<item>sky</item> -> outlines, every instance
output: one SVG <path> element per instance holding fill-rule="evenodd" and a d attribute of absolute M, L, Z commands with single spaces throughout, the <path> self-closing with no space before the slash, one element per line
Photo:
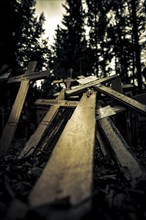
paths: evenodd
<path fill-rule="evenodd" d="M 45 37 L 49 37 L 49 44 L 52 44 L 54 36 L 54 32 L 57 27 L 58 23 L 60 26 L 62 18 L 65 11 L 65 10 L 62 5 L 64 2 L 65 4 L 65 0 L 37 0 L 36 3 L 36 13 L 38 16 L 43 12 L 45 16 L 46 20 L 45 25 L 46 32 Z"/>

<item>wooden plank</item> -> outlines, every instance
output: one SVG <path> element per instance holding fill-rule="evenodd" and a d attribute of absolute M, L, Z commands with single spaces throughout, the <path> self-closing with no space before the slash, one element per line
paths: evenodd
<path fill-rule="evenodd" d="M 77 94 L 81 92 L 86 89 L 101 83 L 105 83 L 110 81 L 114 79 L 119 77 L 119 75 L 112 75 L 114 76 L 110 76 L 100 79 L 98 79 L 94 81 L 92 81 L 88 83 L 81 85 L 74 89 L 72 89 L 68 91 L 66 91 L 66 94 L 69 95 Z"/>
<path fill-rule="evenodd" d="M 18 157 L 18 159 L 21 159 L 23 157 L 27 157 L 31 155 L 34 151 L 37 146 L 41 140 L 46 131 L 51 124 L 53 120 L 58 112 L 60 107 L 60 105 L 53 105 L 55 106 L 51 106 L 47 113 L 39 125 L 34 133 L 27 142 L 23 149 Z M 64 99 L 64 90 L 62 90 L 62 91 L 56 99 L 57 100 Z"/>
<path fill-rule="evenodd" d="M 111 97 L 121 103 L 141 113 L 146 114 L 146 105 L 144 105 L 137 101 L 116 91 L 111 89 L 111 88 L 101 85 L 95 85 L 94 87 L 96 90 L 101 92 L 110 97 Z"/>
<path fill-rule="evenodd" d="M 8 83 L 21 82 L 19 81 L 26 80 L 37 80 L 45 78 L 43 77 L 48 77 L 50 73 L 50 72 L 48 69 L 47 71 L 35 72 L 32 73 L 30 70 L 29 74 L 25 74 L 27 73 L 21 75 L 9 78 Z"/>
<path fill-rule="evenodd" d="M 125 112 L 122 112 L 122 114 L 115 115 L 114 117 L 114 121 L 115 125 L 121 134 L 130 146 L 130 137 L 127 120 L 127 112 L 123 111 Z M 120 79 L 113 80 L 111 84 L 112 85 L 112 89 L 118 92 L 123 94 L 122 83 L 121 84 L 121 79 L 119 78 Z"/>
<path fill-rule="evenodd" d="M 93 81 L 97 80 L 97 77 L 95 76 L 87 76 L 89 77 L 85 77 L 80 79 L 75 80 L 80 84 L 85 84 L 90 82 Z"/>
<path fill-rule="evenodd" d="M 124 139 L 123 138 L 120 133 L 110 119 L 111 118 L 104 118 L 98 121 L 98 122 L 101 127 L 104 134 L 107 140 L 111 147 L 113 152 L 116 157 L 117 163 L 118 161 L 120 168 L 122 165 L 122 168 L 126 178 L 128 178 L 128 182 L 129 181 L 131 180 L 131 184 L 135 184 L 135 182 L 137 178 L 141 178 L 144 173 L 142 168 L 139 164 L 137 160 L 134 156 L 134 155 Z"/>
<path fill-rule="evenodd" d="M 97 111 L 96 118 L 98 120 L 106 117 L 115 115 L 116 113 L 113 108 L 109 105 L 107 105 L 107 106 L 99 108 Z"/>
<path fill-rule="evenodd" d="M 102 137 L 100 132 L 99 129 L 96 129 L 96 138 L 100 147 L 101 150 L 104 157 L 105 160 L 106 158 L 106 160 L 110 158 L 111 158 L 111 156 L 107 145 L 106 140 Z"/>
<path fill-rule="evenodd" d="M 55 80 L 51 83 L 54 84 L 58 84 L 63 83 L 63 79 L 59 80 Z"/>
<path fill-rule="evenodd" d="M 96 93 L 94 93 L 89 97 L 85 94 L 84 94 L 79 104 L 75 110 L 72 116 L 68 122 L 59 139 L 55 147 L 51 157 L 44 169 L 42 174 L 36 183 L 29 197 L 29 202 L 32 207 L 36 207 L 44 204 L 53 203 L 61 199 L 68 198 L 71 205 L 77 205 L 82 202 L 91 197 L 92 193 L 92 187 L 93 157 L 94 159 L 93 151 L 95 139 L 95 128 L 96 123 L 95 119 L 96 97 Z"/>
<path fill-rule="evenodd" d="M 63 107 L 76 107 L 77 106 L 79 102 L 78 101 L 74 101 L 62 100 L 58 100 L 54 99 L 56 100 L 52 99 L 37 99 L 34 104 L 37 105 L 47 106 L 50 105 L 59 105 Z"/>
<path fill-rule="evenodd" d="M 29 80 L 26 80 L 21 82 L 20 87 L 18 92 L 14 103 L 7 123 L 4 129 L 0 142 L 0 156 L 4 156 L 7 152 L 12 141 L 17 127 L 17 124 L 19 120 L 21 113 L 26 97 L 29 87 Z M 31 72 L 34 71 L 35 68 L 37 64 L 37 62 L 30 62 L 26 71 L 25 74 L 28 74 L 30 70 Z"/>
<path fill-rule="evenodd" d="M 120 113 L 127 110 L 126 108 L 122 106 L 117 105 L 112 107 L 113 109 L 113 111 L 117 112 L 115 113 Z"/>
<path fill-rule="evenodd" d="M 97 120 L 107 117 L 114 116 L 119 113 L 124 112 L 127 110 L 125 107 L 116 105 L 116 106 L 111 107 L 110 105 L 107 106 L 99 108 L 96 112 L 96 120 Z"/>

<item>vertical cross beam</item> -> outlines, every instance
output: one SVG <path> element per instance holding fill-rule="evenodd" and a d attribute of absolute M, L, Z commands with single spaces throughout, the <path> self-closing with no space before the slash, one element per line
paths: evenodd
<path fill-rule="evenodd" d="M 23 75 L 16 77 L 14 77 L 10 78 L 10 82 L 21 81 L 20 87 L 18 92 L 14 103 L 9 117 L 6 125 L 3 132 L 0 142 L 0 156 L 5 156 L 11 144 L 14 137 L 17 126 L 22 110 L 24 104 L 28 91 L 30 83 L 30 79 L 35 79 L 39 77 L 40 77 L 41 74 L 37 73 L 34 72 L 35 68 L 36 68 L 37 62 L 35 61 L 29 63 L 27 69 Z M 47 70 L 45 73 L 43 71 L 43 76 L 48 74 Z"/>
<path fill-rule="evenodd" d="M 95 128 L 96 123 L 95 119 L 96 97 L 96 93 L 94 93 L 89 97 L 85 94 L 84 94 L 79 104 L 75 110 L 72 116 L 68 122 L 59 139 L 55 147 L 51 157 L 43 172 L 32 191 L 29 197 L 30 206 L 34 207 L 54 202 L 61 199 L 68 198 L 70 199 L 70 204 L 73 206 L 77 206 L 84 201 L 89 198 L 92 194 L 92 184 L 93 179 L 92 175 L 93 167 L 93 152 L 95 137 Z M 87 212 L 88 207 L 85 208 L 84 212 Z M 88 204 L 90 208 L 91 204 Z"/>

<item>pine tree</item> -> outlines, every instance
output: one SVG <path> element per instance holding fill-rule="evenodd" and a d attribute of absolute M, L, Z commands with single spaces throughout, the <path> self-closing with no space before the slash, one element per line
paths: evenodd
<path fill-rule="evenodd" d="M 93 59 L 94 73 L 95 71 L 97 76 L 106 76 L 109 69 L 105 67 L 109 65 L 111 58 L 109 43 L 107 37 L 107 29 L 109 21 L 108 17 L 107 15 L 110 10 L 111 6 L 110 1 L 96 1 L 86 0 L 88 10 L 87 14 L 88 20 L 88 25 L 90 29 L 89 34 L 89 44 L 93 52 Z"/>
<path fill-rule="evenodd" d="M 63 28 L 59 27 L 57 28 L 56 33 L 55 43 L 53 47 L 55 54 L 53 61 L 54 63 L 54 71 L 57 76 L 65 78 L 68 76 L 68 69 L 72 68 L 73 70 L 73 77 L 74 77 L 85 72 L 84 66 L 85 67 L 83 59 L 83 54 L 85 53 L 86 49 L 85 29 L 84 28 L 84 13 L 81 0 L 66 0 L 66 4 L 64 5 L 63 5 L 66 11 L 66 13 L 63 18 L 62 25 L 63 23 Z"/>
<path fill-rule="evenodd" d="M 145 1 L 141 0 L 125 0 L 112 0 L 96 1 L 86 0 L 88 8 L 88 24 L 90 28 L 90 46 L 94 52 L 94 58 L 96 63 L 95 67 L 97 71 L 97 75 L 106 75 L 109 69 L 110 72 L 110 64 L 112 60 L 112 67 L 115 72 L 121 75 L 123 81 L 127 82 L 131 82 L 131 76 L 133 77 L 133 81 L 135 84 L 135 79 L 137 80 L 139 89 L 143 88 L 142 87 L 142 78 L 141 69 L 143 64 L 142 61 L 142 52 L 144 53 L 145 49 L 144 30 L 145 32 L 144 22 L 146 18 L 144 10 L 145 8 Z"/>
<path fill-rule="evenodd" d="M 48 47 L 48 39 L 43 39 L 43 35 L 45 30 L 43 29 L 43 25 L 45 18 L 43 14 L 40 16 L 39 21 L 35 13 L 35 8 L 36 0 L 13 0 L 15 1 L 8 0 L 4 1 L 0 0 L 0 7 L 1 13 L 0 25 L 2 32 L 0 39 L 0 43 L 1 43 L 0 47 L 1 51 L 0 50 L 1 58 L 1 65 L 7 63 L 9 67 L 13 69 L 13 73 L 18 75 L 21 70 L 23 66 L 24 68 L 30 60 L 38 60 L 38 66 L 40 69 L 48 63 L 48 58 L 50 54 Z"/>

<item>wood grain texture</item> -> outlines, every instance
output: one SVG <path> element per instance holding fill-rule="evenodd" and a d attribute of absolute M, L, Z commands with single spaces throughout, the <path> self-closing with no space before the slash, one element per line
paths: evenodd
<path fill-rule="evenodd" d="M 4 156 L 7 152 L 11 144 L 14 137 L 17 126 L 22 110 L 26 97 L 29 87 L 29 80 L 26 80 L 21 82 L 20 87 L 18 92 L 14 103 L 7 123 L 4 129 L 0 142 L 0 156 Z M 34 70 L 37 64 L 36 62 L 30 62 L 28 65 L 27 71 L 24 73 L 26 74 L 30 73 L 28 72 Z"/>
<path fill-rule="evenodd" d="M 25 157 L 31 155 L 41 140 L 46 131 L 51 124 L 53 120 L 57 114 L 59 110 L 60 106 L 61 105 L 53 105 L 55 106 L 51 106 L 47 113 L 39 125 L 34 133 L 27 142 L 23 149 L 22 150 L 18 158 L 18 159 L 22 159 L 20 158 Z M 62 91 L 56 99 L 57 101 L 63 99 L 64 99 L 64 90 L 62 90 Z"/>
<path fill-rule="evenodd" d="M 123 172 L 125 168 L 125 172 L 126 176 L 128 173 L 128 179 L 129 177 L 132 181 L 132 183 L 135 183 L 136 178 L 140 178 L 144 173 L 142 168 L 139 164 L 137 160 L 124 139 L 123 138 L 113 123 L 110 119 L 111 118 L 104 118 L 98 121 L 98 122 L 101 127 L 106 138 L 112 149 L 112 150 L 116 156 L 118 162 L 121 167 L 123 167 Z M 126 177 L 127 179 L 127 176 Z"/>
<path fill-rule="evenodd" d="M 146 115 L 146 105 L 144 105 L 137 101 L 129 97 L 114 90 L 108 87 L 101 85 L 100 86 L 96 85 L 94 87 L 96 90 L 101 92 L 101 93 L 105 94 L 110 97 L 111 97 L 116 100 L 125 105 L 128 107 L 129 107 L 137 111 Z"/>
<path fill-rule="evenodd" d="M 56 145 L 51 157 L 43 171 L 42 175 L 41 175 L 33 189 L 29 197 L 29 201 L 32 208 L 33 207 L 45 204 L 52 203 L 58 200 L 68 197 L 71 205 L 76 205 L 90 197 L 92 193 L 92 183 L 93 161 L 93 152 L 95 137 L 95 115 L 96 95 L 94 92 L 89 98 L 84 94 L 79 104 L 75 110 L 71 118 L 68 122 L 59 139 Z"/>

